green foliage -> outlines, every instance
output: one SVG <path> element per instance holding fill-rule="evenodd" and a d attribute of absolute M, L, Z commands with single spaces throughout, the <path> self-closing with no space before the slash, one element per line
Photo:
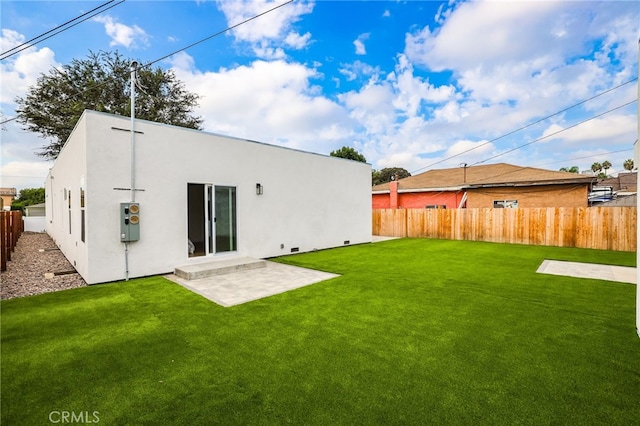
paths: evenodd
<path fill-rule="evenodd" d="M 75 59 L 69 64 L 63 66 L 61 72 L 53 68 L 46 74 L 41 75 L 25 96 L 16 98 L 18 117 L 18 121 L 23 124 L 26 130 L 38 133 L 50 143 L 37 154 L 48 159 L 55 159 L 66 142 L 77 121 L 85 109 L 93 110 L 126 116 L 130 116 L 130 59 L 126 59 L 117 52 L 101 52 L 90 52 L 86 59 Z M 136 105 L 136 116 L 142 119 L 196 129 L 201 128 L 202 119 L 191 114 L 198 101 L 199 96 L 186 90 L 184 85 L 171 70 L 140 68 L 137 73 L 141 89 L 137 90 Z"/>
<path fill-rule="evenodd" d="M 607 177 L 606 170 L 607 169 L 611 166 L 611 163 L 607 161 L 603 162 L 605 163 L 594 162 L 591 167 L 591 169 L 598 178 L 605 178 Z M 607 164 L 607 168 L 603 167 Z"/>
<path fill-rule="evenodd" d="M 563 167 L 559 169 L 559 171 L 573 173 L 579 173 L 579 167 L 577 166 L 573 166 L 569 167 Z"/>
<path fill-rule="evenodd" d="M 379 171 L 374 170 L 372 173 L 372 185 L 374 186 L 380 184 L 389 182 L 395 179 L 401 179 L 412 176 L 406 169 L 398 167 L 393 167 L 391 168 L 384 168 Z"/>
<path fill-rule="evenodd" d="M 632 171 L 634 168 L 634 163 L 633 159 L 628 159 L 624 161 L 623 165 L 624 169 L 628 171 Z"/>
<path fill-rule="evenodd" d="M 47 424 L 51 410 L 98 411 L 101 425 L 288 424 L 326 425 L 379 424 L 636 424 L 640 416 L 640 342 L 635 331 L 635 289 L 634 285 L 535 273 L 544 258 L 635 266 L 635 254 L 594 250 L 438 240 L 403 239 L 284 257 L 279 261 L 342 274 L 337 278 L 231 308 L 223 308 L 161 277 L 132 280 L 0 302 L 2 407 L 1 424 L 24 425 Z"/>
<path fill-rule="evenodd" d="M 11 210 L 19 210 L 24 211 L 24 207 L 29 206 L 36 204 L 40 204 L 45 202 L 45 188 L 28 188 L 20 190 L 19 195 L 13 202 L 11 206 Z"/>
<path fill-rule="evenodd" d="M 360 153 L 351 147 L 344 146 L 338 150 L 330 152 L 330 156 L 338 157 L 366 163 L 366 158 Z"/>

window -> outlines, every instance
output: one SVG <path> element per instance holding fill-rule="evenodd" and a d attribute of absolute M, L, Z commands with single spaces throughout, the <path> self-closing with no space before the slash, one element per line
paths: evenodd
<path fill-rule="evenodd" d="M 85 188 L 84 175 L 80 180 L 80 197 L 79 195 L 80 203 L 80 237 L 82 242 L 85 242 Z"/>
<path fill-rule="evenodd" d="M 71 215 L 71 187 L 70 187 L 66 190 L 68 205 L 68 216 L 69 234 L 73 233 L 72 232 L 72 225 L 71 220 L 72 222 Z"/>
<path fill-rule="evenodd" d="M 495 208 L 518 208 L 518 201 L 516 200 L 498 200 L 493 202 L 494 209 Z"/>

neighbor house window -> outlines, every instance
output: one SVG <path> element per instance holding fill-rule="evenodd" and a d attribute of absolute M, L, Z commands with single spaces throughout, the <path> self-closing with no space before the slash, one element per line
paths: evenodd
<path fill-rule="evenodd" d="M 517 208 L 518 206 L 518 201 L 516 200 L 495 200 L 493 203 L 494 208 Z"/>

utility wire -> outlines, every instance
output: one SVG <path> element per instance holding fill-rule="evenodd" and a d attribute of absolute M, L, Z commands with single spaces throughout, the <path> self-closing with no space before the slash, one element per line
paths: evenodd
<path fill-rule="evenodd" d="M 563 113 L 574 108 L 619 88 L 625 85 L 638 80 L 638 76 L 625 82 L 599 93 L 589 98 L 572 105 L 550 115 L 546 116 L 500 136 L 461 152 L 453 155 L 420 168 L 412 172 L 413 174 L 459 156 L 506 137 L 544 121 L 550 118 Z"/>
<path fill-rule="evenodd" d="M 215 33 L 186 46 L 162 57 L 147 63 L 145 65 L 139 66 L 135 69 L 136 71 L 140 69 L 151 65 L 167 58 L 175 54 L 188 49 L 212 38 L 223 34 L 229 31 L 275 10 L 296 0 L 290 0 L 252 17 L 248 18 L 221 31 Z M 96 88 L 106 85 L 108 82 L 102 83 L 72 94 L 71 97 L 76 97 Z M 1 121 L 0 125 L 6 124 L 6 123 L 17 120 L 18 116 Z M 60 73 L 55 67 L 54 69 Z M 121 0 L 122 2 L 126 0 Z"/>
<path fill-rule="evenodd" d="M 4 60 L 39 43 L 67 30 L 89 19 L 125 2 L 127 0 L 121 0 L 117 3 L 103 9 L 101 8 L 116 0 L 111 0 L 95 8 L 90 11 L 52 29 L 19 45 L 0 54 L 0 60 Z M 85 18 L 71 25 L 66 25 L 81 18 L 85 16 Z M 57 31 L 43 38 L 42 37 L 54 31 Z M 95 13 L 90 14 L 98 9 L 102 9 Z M 38 40 L 34 43 L 30 44 L 33 40 Z M 85 15 L 92 14 L 89 16 Z"/>
<path fill-rule="evenodd" d="M 184 47 L 146 64 L 140 67 L 146 67 L 163 60 L 175 54 L 188 49 L 197 45 L 212 38 L 216 37 L 225 33 L 242 25 L 258 18 L 273 11 L 291 3 L 296 0 L 289 0 L 268 10 L 231 26 L 223 30 L 206 37 L 198 41 L 188 45 Z"/>
<path fill-rule="evenodd" d="M 110 3 L 116 0 L 110 0 L 91 10 L 56 27 L 35 37 L 31 38 L 31 39 L 4 52 L 0 53 L 0 56 L 3 56 L 23 46 L 27 45 L 36 40 L 52 32 L 69 24 L 74 21 L 103 7 Z"/>
<path fill-rule="evenodd" d="M 595 154 L 586 156 L 570 158 L 565 160 L 555 161 L 536 165 L 531 167 L 540 167 L 549 165 L 553 164 L 566 163 L 577 160 L 587 159 L 588 158 L 601 157 L 607 155 L 620 153 L 622 152 L 633 151 L 632 147 L 631 149 L 627 149 L 607 152 L 603 153 Z M 634 143 L 638 141 L 636 140 Z"/>
<path fill-rule="evenodd" d="M 477 162 L 472 164 L 471 166 L 483 163 L 490 160 L 504 155 L 527 146 L 563 132 L 592 120 L 600 117 L 604 115 L 622 108 L 632 104 L 636 102 L 637 98 L 636 99 L 621 105 L 613 108 L 589 118 L 572 125 L 536 139 L 527 143 L 523 144 L 511 149 L 483 160 Z"/>

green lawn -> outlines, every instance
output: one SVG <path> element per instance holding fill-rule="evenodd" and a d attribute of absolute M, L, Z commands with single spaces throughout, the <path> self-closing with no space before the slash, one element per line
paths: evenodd
<path fill-rule="evenodd" d="M 532 424 L 638 424 L 640 417 L 640 341 L 635 330 L 635 285 L 535 274 L 543 258 L 634 266 L 636 254 L 587 250 L 454 241 L 404 239 L 285 257 L 282 262 L 343 274 L 339 278 L 236 307 L 223 308 L 158 276 L 2 302 L 1 422 L 8 425 L 38 425 L 61 419 L 59 412 L 72 412 L 104 425 L 217 424 Z"/>

